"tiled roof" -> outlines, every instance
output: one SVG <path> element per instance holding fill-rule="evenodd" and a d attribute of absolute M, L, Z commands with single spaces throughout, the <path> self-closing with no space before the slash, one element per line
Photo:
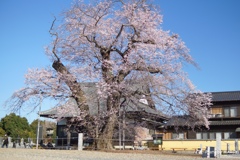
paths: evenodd
<path fill-rule="evenodd" d="M 212 102 L 216 102 L 229 101 L 240 101 L 240 91 L 230 91 L 226 92 L 212 92 L 212 96 L 213 96 L 212 98 Z"/>
<path fill-rule="evenodd" d="M 194 126 L 194 122 L 189 119 L 189 116 L 174 116 L 170 118 L 165 125 L 166 126 Z M 201 123 L 197 125 L 202 125 L 202 123 Z"/>
<path fill-rule="evenodd" d="M 101 110 L 106 110 L 106 102 L 107 101 L 96 98 L 98 97 L 96 84 L 91 82 L 89 83 L 81 83 L 81 86 L 84 93 L 87 98 L 87 103 L 89 107 L 89 111 L 91 115 L 94 115 L 98 113 L 98 109 Z M 156 110 L 151 108 L 147 105 L 141 102 L 133 103 L 130 100 L 124 110 L 130 113 L 137 112 L 143 112 L 147 113 L 152 116 L 156 116 L 161 117 L 161 118 L 167 120 L 165 119 L 169 119 L 159 111 Z M 45 111 L 41 111 L 40 114 L 41 117 L 54 117 L 58 112 L 58 108 L 60 107 L 64 107 L 64 104 L 63 106 L 55 107 L 51 109 Z M 73 117 L 79 115 L 78 111 L 79 111 L 78 107 L 75 100 L 71 99 L 68 99 L 70 100 L 66 103 L 70 103 L 73 104 L 73 110 L 75 110 L 71 113 L 66 114 L 65 117 Z M 134 89 L 142 86 L 138 86 L 136 85 L 132 87 L 136 87 Z"/>
<path fill-rule="evenodd" d="M 80 112 L 77 106 L 77 104 L 75 100 L 71 98 L 66 102 L 66 105 L 70 105 L 72 106 L 71 111 L 69 111 L 66 113 L 65 113 L 64 117 L 75 117 L 81 114 L 80 113 Z M 47 117 L 56 118 L 56 115 L 61 112 L 61 109 L 65 106 L 58 106 L 60 107 L 55 107 L 48 110 L 43 111 L 39 112 L 41 117 Z"/>
<path fill-rule="evenodd" d="M 40 116 L 44 117 L 53 116 L 51 115 L 56 115 L 57 113 L 57 108 L 55 107 L 48 110 L 38 112 L 40 113 Z"/>
<path fill-rule="evenodd" d="M 210 125 L 210 126 L 217 125 L 240 125 L 240 120 L 226 120 L 224 121 L 209 121 Z"/>
<path fill-rule="evenodd" d="M 165 126 L 192 126 L 194 122 L 190 121 L 189 121 L 187 116 L 179 116 L 177 117 L 173 117 L 169 120 Z M 209 121 L 209 125 L 211 126 L 220 125 L 240 125 L 240 120 L 224 120 L 222 121 Z M 203 125 L 200 121 L 197 125 Z"/>

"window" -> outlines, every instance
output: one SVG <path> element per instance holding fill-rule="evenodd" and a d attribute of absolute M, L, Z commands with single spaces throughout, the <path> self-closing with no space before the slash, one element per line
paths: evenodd
<path fill-rule="evenodd" d="M 225 107 L 224 110 L 224 116 L 227 117 L 237 117 L 237 107 Z"/>
<path fill-rule="evenodd" d="M 224 139 L 230 139 L 230 133 L 228 132 L 224 132 Z"/>
<path fill-rule="evenodd" d="M 197 133 L 196 134 L 196 139 L 216 139 L 216 134 L 219 133 L 221 134 L 221 132 L 208 132 L 210 133 L 204 132 L 199 132 Z M 233 139 L 237 138 L 236 132 L 224 132 L 223 135 L 222 139 Z"/>
<path fill-rule="evenodd" d="M 230 117 L 237 117 L 237 107 L 231 107 L 230 110 Z"/>
<path fill-rule="evenodd" d="M 216 133 L 214 132 L 208 132 L 210 133 L 206 132 L 199 132 L 197 133 L 196 134 L 196 139 L 216 139 Z"/>
<path fill-rule="evenodd" d="M 179 133 L 178 137 L 179 135 L 179 139 L 184 139 L 184 133 Z"/>
<path fill-rule="evenodd" d="M 216 107 L 218 108 L 211 108 L 211 114 L 215 114 L 213 115 L 217 114 L 221 114 L 222 112 L 222 108 L 220 107 Z"/>
<path fill-rule="evenodd" d="M 196 133 L 196 139 L 208 139 L 208 133 L 204 132 L 198 132 L 200 133 Z"/>
<path fill-rule="evenodd" d="M 184 139 L 184 133 L 173 133 L 172 135 L 172 139 Z"/>
<path fill-rule="evenodd" d="M 213 133 L 209 133 L 209 139 L 216 139 L 215 134 L 216 133 L 211 132 Z"/>
<path fill-rule="evenodd" d="M 230 139 L 233 139 L 237 138 L 236 132 L 230 132 Z"/>
<path fill-rule="evenodd" d="M 224 139 L 232 139 L 236 138 L 236 133 L 234 132 L 224 132 Z"/>
<path fill-rule="evenodd" d="M 178 138 L 178 134 L 176 133 L 172 133 L 172 139 L 177 139 Z"/>
<path fill-rule="evenodd" d="M 66 126 L 62 125 L 58 125 L 57 130 L 58 139 L 59 138 L 65 138 L 67 135 L 66 128 L 65 130 Z"/>
<path fill-rule="evenodd" d="M 208 139 L 208 133 L 202 133 L 202 139 Z"/>
<path fill-rule="evenodd" d="M 230 116 L 229 109 L 230 108 L 224 108 L 224 115 L 225 117 L 229 117 Z"/>
<path fill-rule="evenodd" d="M 202 139 L 202 137 L 201 133 L 196 133 L 196 139 Z"/>

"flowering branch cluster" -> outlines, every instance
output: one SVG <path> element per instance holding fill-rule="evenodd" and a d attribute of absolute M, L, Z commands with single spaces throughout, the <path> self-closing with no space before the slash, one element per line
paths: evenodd
<path fill-rule="evenodd" d="M 147 100 L 150 107 L 159 110 L 166 115 L 189 114 L 194 118 L 208 126 L 207 118 L 208 114 L 207 110 L 211 100 L 211 96 L 202 93 L 197 90 L 188 78 L 182 67 L 182 63 L 196 64 L 190 55 L 188 49 L 178 35 L 162 30 L 161 26 L 163 18 L 158 9 L 144 0 L 134 0 L 130 1 L 118 0 L 105 0 L 98 3 L 86 4 L 79 0 L 70 10 L 65 13 L 64 22 L 56 29 L 52 25 L 50 33 L 54 38 L 52 43 L 46 50 L 47 55 L 51 57 L 53 70 L 49 68 L 43 69 L 31 69 L 26 76 L 26 87 L 14 93 L 11 99 L 11 106 L 16 109 L 20 107 L 30 99 L 50 97 L 59 101 L 66 101 L 66 99 L 71 97 L 76 101 L 80 114 L 69 121 L 75 123 L 80 123 L 86 127 L 88 122 L 83 120 L 87 118 L 89 123 L 93 126 L 97 123 L 101 124 L 100 130 L 108 129 L 110 132 L 111 127 L 103 126 L 117 122 L 112 117 L 117 115 L 121 106 L 121 99 L 124 98 L 137 103 L 143 95 Z M 89 104 L 86 102 L 90 99 L 85 94 L 81 85 L 84 82 L 97 82 L 97 99 L 103 99 L 106 103 L 106 109 L 100 119 L 105 122 L 102 123 L 90 114 Z M 73 109 L 69 106 L 58 116 L 62 117 Z M 192 98 L 193 93 L 198 93 Z M 199 112 L 199 116 L 194 115 Z"/>

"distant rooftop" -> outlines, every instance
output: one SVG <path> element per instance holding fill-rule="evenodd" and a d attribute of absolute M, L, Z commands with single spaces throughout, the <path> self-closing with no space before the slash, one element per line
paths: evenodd
<path fill-rule="evenodd" d="M 240 101 L 240 91 L 227 91 L 225 92 L 211 92 L 213 97 L 212 98 L 212 102 L 216 102 L 229 101 Z"/>

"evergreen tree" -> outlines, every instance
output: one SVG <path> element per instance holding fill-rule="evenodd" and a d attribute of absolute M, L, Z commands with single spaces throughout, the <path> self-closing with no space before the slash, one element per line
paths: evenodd
<path fill-rule="evenodd" d="M 26 118 L 24 117 L 17 116 L 15 113 L 10 113 L 12 114 L 7 115 L 3 118 L 1 120 L 1 124 L 2 128 L 8 136 L 13 137 L 11 138 L 16 138 L 21 137 L 25 138 L 29 137 L 29 130 L 30 132 L 29 124 Z M 0 133 L 1 135 L 1 130 Z"/>

